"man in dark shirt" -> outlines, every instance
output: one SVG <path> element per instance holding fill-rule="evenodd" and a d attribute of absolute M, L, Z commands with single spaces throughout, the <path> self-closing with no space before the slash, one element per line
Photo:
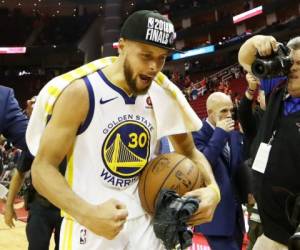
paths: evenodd
<path fill-rule="evenodd" d="M 296 227 L 290 223 L 285 212 L 286 201 L 291 194 L 296 194 L 300 192 L 300 181 L 299 183 L 300 170 L 299 166 L 300 158 L 299 150 L 300 144 L 300 97 L 300 65 L 300 36 L 289 41 L 288 46 L 291 50 L 291 56 L 294 60 L 287 79 L 278 84 L 277 79 L 268 80 L 274 87 L 271 92 L 266 110 L 260 125 L 253 150 L 256 154 L 253 166 L 256 185 L 255 193 L 259 211 L 263 225 L 264 233 L 257 241 L 253 249 L 258 250 L 286 250 L 289 237 L 294 233 Z M 251 72 L 251 66 L 256 57 L 257 53 L 262 56 L 270 55 L 278 49 L 278 44 L 275 38 L 271 36 L 267 36 L 257 35 L 247 40 L 240 49 L 239 54 L 239 61 L 246 71 Z M 276 80 L 277 84 L 273 84 Z"/>
<path fill-rule="evenodd" d="M 59 244 L 59 236 L 62 219 L 60 215 L 60 210 L 35 191 L 31 182 L 26 191 L 26 206 L 29 210 L 28 218 L 26 228 L 26 234 L 29 245 L 28 246 L 29 250 L 49 250 L 50 241 L 52 234 L 54 231 L 55 250 L 58 250 Z M 16 219 L 16 214 L 13 206 L 15 198 L 19 191 L 25 179 L 25 175 L 31 168 L 33 158 L 25 151 L 23 151 L 15 172 L 10 184 L 9 192 L 6 204 L 4 216 L 5 222 L 9 227 L 14 227 L 13 219 Z"/>
<path fill-rule="evenodd" d="M 264 90 L 260 89 L 260 81 L 251 73 L 246 73 L 246 79 L 248 83 L 248 87 L 245 92 L 244 96 L 241 98 L 240 103 L 238 107 L 238 115 L 239 121 L 243 129 L 244 134 L 248 144 L 246 150 L 246 158 L 249 158 L 250 147 L 255 137 L 263 114 L 266 107 L 265 98 L 265 94 Z M 259 107 L 255 107 L 253 110 L 253 106 L 254 96 L 256 91 L 258 91 L 257 98 L 258 104 L 259 102 Z"/>
<path fill-rule="evenodd" d="M 262 119 L 264 112 L 266 108 L 265 97 L 265 91 L 260 88 L 260 80 L 251 73 L 247 73 L 246 78 L 248 86 L 243 97 L 242 98 L 238 107 L 238 117 L 244 133 L 244 141 L 245 139 L 244 150 L 245 158 L 247 159 L 244 163 L 244 167 L 248 169 L 252 165 L 253 160 L 250 156 L 250 148 L 257 133 L 261 119 Z M 258 213 L 257 206 L 253 194 L 253 182 L 252 178 L 249 179 L 251 193 L 248 194 L 248 200 L 247 209 L 249 216 L 248 224 L 249 224 L 248 236 L 249 238 L 249 243 L 246 250 L 252 250 L 257 238 L 263 233 L 262 228 L 260 217 Z M 253 109 L 253 102 L 255 99 L 254 97 L 256 92 L 258 92 L 256 100 L 260 104 Z"/>

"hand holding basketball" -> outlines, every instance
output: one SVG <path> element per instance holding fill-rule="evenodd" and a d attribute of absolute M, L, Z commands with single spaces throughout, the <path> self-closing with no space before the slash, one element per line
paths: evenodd
<path fill-rule="evenodd" d="M 180 195 L 184 195 L 186 192 L 191 191 L 200 187 L 203 186 L 203 179 L 199 168 L 190 159 L 183 155 L 173 152 L 174 153 L 164 154 L 160 155 L 149 162 L 142 174 L 141 174 L 139 182 L 139 194 L 141 201 L 142 206 L 149 214 L 153 215 L 155 210 L 155 205 L 156 199 L 159 193 L 162 188 L 167 188 L 176 191 Z"/>
<path fill-rule="evenodd" d="M 199 207 L 198 209 L 190 219 L 189 222 L 190 225 L 198 225 L 204 223 L 210 222 L 212 220 L 214 212 L 218 203 L 220 199 L 220 194 L 216 191 L 218 191 L 217 187 L 213 188 L 212 187 L 213 183 L 211 185 L 194 190 L 185 194 L 185 196 L 190 196 L 195 197 L 200 200 Z"/>

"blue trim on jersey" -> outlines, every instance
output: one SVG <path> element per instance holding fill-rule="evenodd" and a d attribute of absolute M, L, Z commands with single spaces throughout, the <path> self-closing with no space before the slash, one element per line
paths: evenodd
<path fill-rule="evenodd" d="M 135 104 L 136 96 L 132 95 L 131 97 L 127 95 L 127 93 L 122 89 L 118 87 L 109 81 L 106 76 L 105 76 L 101 70 L 99 70 L 98 73 L 105 83 L 110 87 L 119 93 L 123 98 L 125 102 L 125 104 Z"/>
<path fill-rule="evenodd" d="M 77 135 L 82 134 L 88 127 L 92 119 L 94 113 L 95 105 L 95 99 L 93 89 L 89 80 L 87 77 L 84 77 L 83 79 L 85 82 L 86 86 L 88 90 L 89 98 L 89 110 L 86 118 L 83 124 L 81 124 L 78 131 L 77 130 Z"/>

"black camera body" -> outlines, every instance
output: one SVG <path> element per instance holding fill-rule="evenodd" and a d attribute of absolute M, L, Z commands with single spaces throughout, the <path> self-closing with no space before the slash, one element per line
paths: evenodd
<path fill-rule="evenodd" d="M 157 200 L 156 198 L 155 212 L 153 220 L 153 226 L 154 232 L 157 238 L 162 240 L 166 249 L 168 250 L 175 249 L 185 249 L 192 245 L 193 234 L 187 223 L 189 219 L 197 210 L 199 206 L 200 201 L 196 198 L 192 197 L 181 197 L 173 190 L 163 188 L 158 195 Z"/>
<path fill-rule="evenodd" d="M 288 242 L 288 249 L 291 250 L 300 250 L 300 225 L 298 225 L 296 232 L 291 236 Z"/>
<path fill-rule="evenodd" d="M 251 66 L 252 73 L 257 77 L 261 79 L 268 78 L 272 78 L 282 76 L 287 76 L 293 64 L 293 61 L 290 55 L 290 49 L 284 45 L 280 43 L 278 47 L 278 50 L 271 55 L 266 57 L 257 56 L 257 57 Z"/>
<path fill-rule="evenodd" d="M 177 216 L 174 216 L 181 220 L 186 220 L 189 218 L 195 213 L 199 206 L 199 202 L 197 199 L 190 197 L 189 198 L 183 197 L 182 197 L 174 199 L 169 205 L 170 210 L 171 209 L 173 214 Z"/>

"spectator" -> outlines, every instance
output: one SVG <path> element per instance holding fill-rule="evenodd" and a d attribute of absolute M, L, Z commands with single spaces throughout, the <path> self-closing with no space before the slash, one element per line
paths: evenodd
<path fill-rule="evenodd" d="M 198 84 L 196 83 L 191 82 L 191 91 L 190 95 L 192 100 L 196 100 L 198 98 L 198 94 L 199 90 L 197 87 Z"/>
<path fill-rule="evenodd" d="M 25 137 L 25 133 L 28 121 L 26 116 L 22 112 L 17 101 L 14 96 L 13 90 L 9 88 L 0 85 L 0 134 L 3 134 L 7 139 L 11 140 L 14 144 L 20 148 L 24 149 L 26 148 Z M 1 200 L 5 200 L 5 192 L 3 192 Z M 0 188 L 5 191 L 5 187 L 1 184 Z"/>
<path fill-rule="evenodd" d="M 21 149 L 26 149 L 25 134 L 26 129 L 28 121 L 27 117 L 23 114 L 16 99 L 15 100 L 14 94 L 12 89 L 5 87 L 0 85 L 0 134 L 2 134 L 8 139 L 17 147 Z"/>
<path fill-rule="evenodd" d="M 212 250 L 240 250 L 242 246 L 244 231 L 245 231 L 244 224 L 243 214 L 239 197 L 237 197 L 238 190 L 236 190 L 235 181 L 236 174 L 243 161 L 242 150 L 242 136 L 238 131 L 234 131 L 234 126 L 235 122 L 232 118 L 232 114 L 233 104 L 230 97 L 220 92 L 215 92 L 208 97 L 207 102 L 207 108 L 208 118 L 204 121 L 203 126 L 198 132 L 193 132 L 193 136 L 196 147 L 204 154 L 212 166 L 215 177 L 221 192 L 221 200 L 217 208 L 212 222 L 200 225 L 195 227 L 195 231 L 203 234 L 206 238 Z"/>

